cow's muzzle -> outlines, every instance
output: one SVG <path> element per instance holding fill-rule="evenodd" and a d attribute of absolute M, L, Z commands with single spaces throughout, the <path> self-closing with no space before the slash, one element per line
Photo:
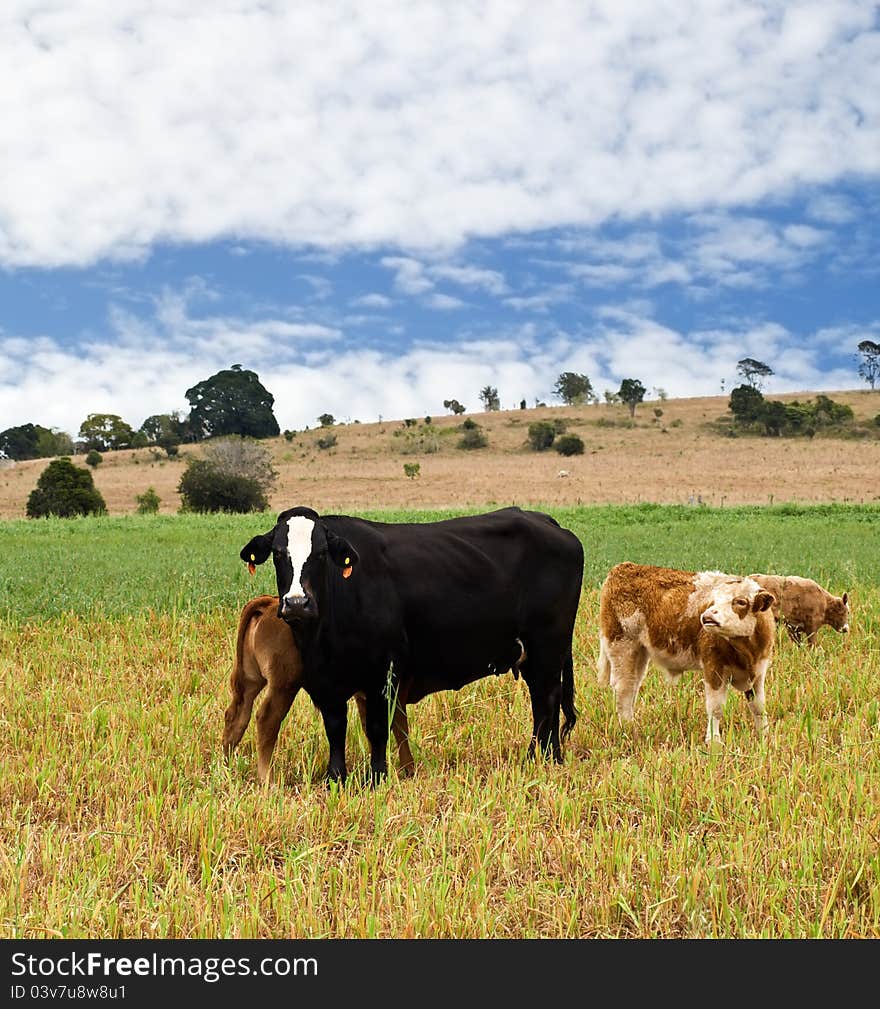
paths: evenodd
<path fill-rule="evenodd" d="M 307 594 L 292 596 L 285 596 L 281 598 L 278 615 L 283 619 L 290 620 L 290 619 L 311 618 L 317 616 L 317 608 L 313 598 Z"/>

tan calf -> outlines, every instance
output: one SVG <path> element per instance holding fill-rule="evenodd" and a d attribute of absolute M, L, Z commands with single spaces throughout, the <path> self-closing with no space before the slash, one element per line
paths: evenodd
<path fill-rule="evenodd" d="M 791 575 L 787 576 L 752 574 L 750 577 L 775 596 L 777 601 L 773 608 L 775 616 L 783 622 L 791 638 L 799 644 L 804 636 L 809 646 L 815 646 L 817 633 L 822 626 L 827 625 L 844 634 L 849 631 L 849 617 L 848 596 L 846 592 L 841 596 L 834 596 L 812 579 Z"/>
<path fill-rule="evenodd" d="M 684 670 L 702 669 L 707 717 L 706 742 L 719 741 L 722 712 L 730 685 L 745 694 L 758 734 L 765 730 L 765 677 L 771 661 L 775 636 L 775 621 L 771 610 L 775 597 L 752 580 L 717 572 L 690 572 L 625 562 L 610 569 L 600 592 L 600 652 L 598 670 L 599 683 L 613 687 L 620 722 L 632 723 L 638 694 L 651 659 L 675 682 Z"/>
<path fill-rule="evenodd" d="M 249 722 L 256 697 L 268 683 L 269 691 L 257 714 L 258 777 L 261 783 L 270 781 L 272 758 L 281 724 L 286 716 L 301 685 L 302 663 L 291 629 L 285 621 L 277 617 L 278 596 L 262 595 L 248 602 L 241 611 L 237 636 L 235 660 L 230 680 L 232 700 L 225 713 L 223 747 L 227 760 L 240 741 Z M 414 761 L 408 742 L 408 722 L 405 707 L 397 703 L 391 727 L 398 747 L 400 773 L 406 776 L 413 773 Z M 362 725 L 364 720 L 364 698 L 355 694 Z"/>

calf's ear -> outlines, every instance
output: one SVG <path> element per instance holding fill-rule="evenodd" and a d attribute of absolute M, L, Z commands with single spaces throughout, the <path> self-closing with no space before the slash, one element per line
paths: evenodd
<path fill-rule="evenodd" d="M 327 529 L 326 533 L 329 555 L 334 564 L 344 569 L 350 569 L 359 562 L 359 555 L 347 540 Z"/>
<path fill-rule="evenodd" d="M 848 602 L 848 593 L 844 592 L 842 596 L 842 601 L 846 606 Z"/>
<path fill-rule="evenodd" d="M 772 593 L 765 591 L 761 591 L 754 596 L 752 608 L 755 613 L 765 611 L 773 605 L 776 601 L 775 597 Z"/>
<path fill-rule="evenodd" d="M 240 558 L 250 565 L 255 564 L 263 564 L 271 554 L 274 530 L 272 532 L 254 537 L 245 545 L 240 552 Z"/>

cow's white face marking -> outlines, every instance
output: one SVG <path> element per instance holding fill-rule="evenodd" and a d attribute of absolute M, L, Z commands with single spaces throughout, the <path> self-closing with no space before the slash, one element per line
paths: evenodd
<path fill-rule="evenodd" d="M 709 597 L 710 605 L 701 613 L 701 623 L 706 630 L 728 637 L 750 637 L 754 632 L 757 618 L 752 608 L 755 596 L 760 590 L 760 585 L 748 578 L 724 583 L 715 586 Z M 737 609 L 734 605 L 734 600 L 745 600 L 748 609 Z"/>
<path fill-rule="evenodd" d="M 311 553 L 312 545 L 312 534 L 314 527 L 314 521 L 303 516 L 296 516 L 287 520 L 288 529 L 287 546 L 288 555 L 292 566 L 292 581 L 283 597 L 291 602 L 301 602 L 306 593 L 301 581 L 303 568 Z"/>

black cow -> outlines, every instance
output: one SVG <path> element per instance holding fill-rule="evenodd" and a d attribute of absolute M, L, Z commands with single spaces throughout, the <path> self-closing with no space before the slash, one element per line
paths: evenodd
<path fill-rule="evenodd" d="M 564 741 L 576 721 L 572 657 L 572 636 L 582 583 L 583 549 L 577 537 L 546 514 L 509 507 L 491 513 L 422 524 L 381 523 L 345 516 L 320 516 L 310 508 L 298 507 L 281 512 L 273 530 L 253 538 L 239 554 L 251 568 L 273 556 L 280 602 L 278 614 L 291 625 L 304 662 L 303 685 L 322 714 L 329 745 L 328 778 L 345 780 L 346 700 L 359 691 L 365 695 L 365 727 L 371 751 L 371 773 L 374 781 L 385 774 L 390 700 L 395 694 L 402 707 L 438 690 L 457 689 L 480 678 L 512 669 L 522 674 L 530 691 L 534 723 L 530 756 L 538 743 L 544 752 L 561 761 L 560 708 L 565 715 L 561 736 Z"/>

